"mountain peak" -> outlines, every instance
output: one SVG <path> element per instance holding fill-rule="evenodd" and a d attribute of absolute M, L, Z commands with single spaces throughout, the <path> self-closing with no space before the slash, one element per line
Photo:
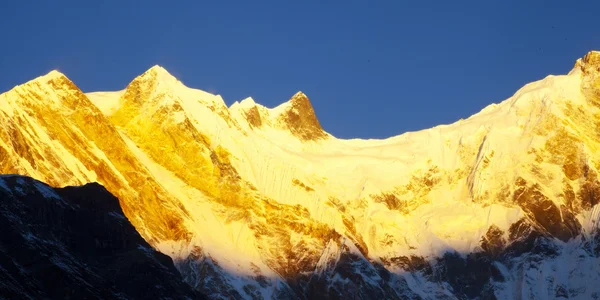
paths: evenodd
<path fill-rule="evenodd" d="M 179 80 L 167 71 L 166 69 L 159 65 L 154 65 L 145 72 L 133 80 L 137 80 L 148 81 L 157 83 L 159 82 L 163 84 L 170 84 L 177 83 Z"/>
<path fill-rule="evenodd" d="M 77 86 L 65 75 L 57 70 L 52 70 L 46 74 L 38 77 L 14 88 L 24 88 L 27 90 L 39 91 L 40 90 L 48 90 L 54 92 L 61 91 L 59 90 L 81 92 Z"/>
<path fill-rule="evenodd" d="M 305 113 L 310 113 L 314 115 L 314 111 L 311 103 L 308 97 L 301 91 L 299 91 L 293 95 L 290 99 L 289 101 L 292 107 L 296 108 L 297 109 L 301 109 Z"/>
<path fill-rule="evenodd" d="M 318 140 L 327 137 L 327 135 L 323 130 L 316 116 L 310 100 L 303 92 L 299 91 L 286 103 L 286 107 L 279 117 L 280 121 L 296 136 L 302 140 Z"/>
<path fill-rule="evenodd" d="M 308 100 L 308 97 L 301 91 L 296 92 L 291 98 L 292 100 L 297 99 L 304 99 Z"/>
<path fill-rule="evenodd" d="M 600 51 L 589 51 L 583 58 L 579 58 L 576 62 L 574 66 L 574 70 L 582 71 L 585 74 L 594 73 L 600 73 Z"/>
<path fill-rule="evenodd" d="M 582 74 L 582 79 L 581 88 L 587 99 L 597 106 L 600 106 L 600 51 L 589 51 L 584 57 L 577 60 L 573 70 L 569 74 L 576 72 Z"/>
<path fill-rule="evenodd" d="M 147 70 L 147 72 L 151 72 L 157 74 L 168 74 L 170 75 L 168 71 L 163 67 L 159 65 L 155 65 L 153 66 Z"/>
<path fill-rule="evenodd" d="M 31 82 L 46 83 L 53 81 L 61 81 L 68 80 L 68 78 L 64 74 L 57 70 L 52 70 L 46 74 L 38 77 L 30 81 Z"/>
<path fill-rule="evenodd" d="M 48 79 L 53 79 L 57 78 L 66 77 L 64 74 L 57 70 L 53 70 L 41 77 Z"/>
<path fill-rule="evenodd" d="M 126 99 L 133 99 L 137 102 L 143 99 L 147 99 L 158 90 L 170 89 L 170 88 L 179 83 L 179 80 L 172 75 L 165 69 L 159 65 L 155 65 L 131 81 L 125 90 L 123 97 Z"/>
<path fill-rule="evenodd" d="M 249 97 L 248 97 L 239 102 L 239 105 L 244 108 L 250 108 L 256 106 L 256 103 L 253 98 Z"/>
<path fill-rule="evenodd" d="M 303 92 L 299 91 L 292 96 L 288 102 L 289 103 L 288 110 L 295 110 L 297 114 L 301 115 L 308 118 L 314 119 L 318 126 L 320 129 L 320 126 L 317 119 L 312 105 L 308 97 L 303 93 Z"/>

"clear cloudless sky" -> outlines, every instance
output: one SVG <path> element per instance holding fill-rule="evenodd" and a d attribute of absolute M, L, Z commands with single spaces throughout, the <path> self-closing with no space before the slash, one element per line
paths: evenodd
<path fill-rule="evenodd" d="M 64 73 L 84 91 L 122 90 L 133 78 L 158 63 L 188 86 L 222 95 L 228 105 L 249 96 L 270 108 L 286 101 L 299 89 L 308 95 L 324 128 L 337 137 L 381 138 L 452 122 L 475 113 L 490 103 L 497 103 L 509 97 L 526 83 L 540 79 L 549 74 L 566 74 L 577 59 L 592 49 L 600 50 L 600 1 L 560 1 L 554 0 L 494 1 L 176 1 L 55 1 L 9 0 L 0 3 L 0 92 L 56 69 Z"/>

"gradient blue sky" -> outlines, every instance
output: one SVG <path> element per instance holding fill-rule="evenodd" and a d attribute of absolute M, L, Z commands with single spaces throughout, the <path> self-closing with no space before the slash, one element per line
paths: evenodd
<path fill-rule="evenodd" d="M 236 1 L 3 1 L 0 5 L 0 90 L 4 91 L 54 69 L 62 71 L 84 91 L 121 90 L 136 76 L 155 64 L 163 66 L 187 85 L 222 95 L 228 105 L 249 96 L 269 107 L 279 105 L 300 89 L 308 95 L 324 128 L 338 137 L 381 138 L 452 122 L 469 116 L 491 103 L 504 100 L 526 83 L 543 78 L 548 74 L 564 74 L 571 69 L 576 59 L 592 49 L 600 49 L 600 1 Z"/>

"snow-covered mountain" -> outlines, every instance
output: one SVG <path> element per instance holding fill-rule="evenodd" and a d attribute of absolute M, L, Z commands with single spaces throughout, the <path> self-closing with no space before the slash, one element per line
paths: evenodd
<path fill-rule="evenodd" d="M 598 224 L 600 192 L 600 136 L 600 52 L 591 52 L 577 62 L 569 75 L 550 76 L 521 88 L 513 97 L 487 108 L 463 121 L 380 140 L 338 139 L 323 130 L 306 95 L 298 91 L 289 101 L 270 110 L 248 98 L 227 107 L 220 96 L 189 88 L 158 66 L 150 68 L 121 91 L 84 93 L 64 75 L 55 71 L 0 94 L 0 172 L 27 175 L 55 186 L 78 185 L 97 181 L 118 197 L 126 217 L 153 247 L 172 257 L 187 283 L 213 298 L 387 298 L 499 298 L 503 299 L 600 298 L 600 289 Z"/>

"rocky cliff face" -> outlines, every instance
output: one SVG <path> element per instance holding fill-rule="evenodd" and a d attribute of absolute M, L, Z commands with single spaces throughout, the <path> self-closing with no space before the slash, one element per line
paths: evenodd
<path fill-rule="evenodd" d="M 8 299 L 89 299 L 204 299 L 184 283 L 169 257 L 154 250 L 143 239 L 126 219 L 116 198 L 100 185 L 92 183 L 81 186 L 55 189 L 28 177 L 4 175 L 0 177 L 0 223 L 2 227 L 0 238 L 0 297 Z"/>
<path fill-rule="evenodd" d="M 599 54 L 593 51 L 578 61 L 569 75 L 551 76 L 523 87 L 514 96 L 498 104 L 493 104 L 465 120 L 383 140 L 340 140 L 322 130 L 306 94 L 298 93 L 279 107 L 268 109 L 249 98 L 227 107 L 221 97 L 187 87 L 158 65 L 133 80 L 124 91 L 82 94 L 63 74 L 54 72 L 0 95 L 0 171 L 32 176 L 56 186 L 97 181 L 118 196 L 125 215 L 151 245 L 171 257 L 189 285 L 213 298 L 398 298 L 595 298 L 600 292 L 594 283 L 600 279 L 591 266 L 598 265 L 597 234 L 600 196 L 598 127 L 600 123 Z"/>

